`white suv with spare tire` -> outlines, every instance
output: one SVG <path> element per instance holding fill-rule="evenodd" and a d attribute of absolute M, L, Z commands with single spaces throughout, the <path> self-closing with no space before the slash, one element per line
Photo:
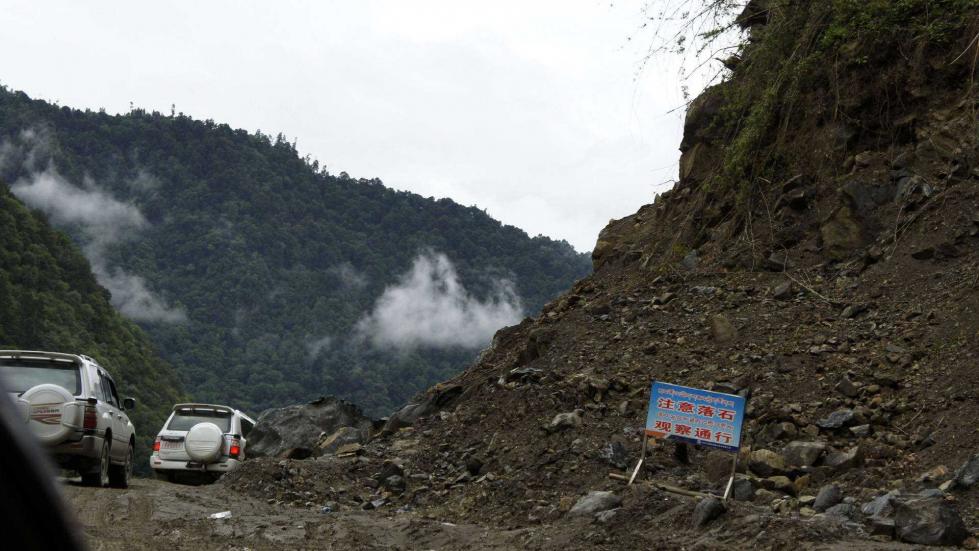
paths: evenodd
<path fill-rule="evenodd" d="M 35 351 L 0 350 L 0 382 L 13 399 L 30 431 L 50 452 L 60 467 L 79 472 L 85 485 L 127 487 L 132 472 L 135 440 L 134 428 L 125 411 L 136 407 L 133 397 L 120 400 L 113 377 L 92 358 L 82 355 Z"/>
<path fill-rule="evenodd" d="M 172 412 L 155 440 L 149 463 L 158 477 L 173 481 L 174 475 L 183 472 L 194 472 L 206 474 L 213 480 L 222 474 L 234 470 L 245 459 L 246 439 L 256 421 L 240 411 L 223 405 L 187 403 L 175 405 Z"/>

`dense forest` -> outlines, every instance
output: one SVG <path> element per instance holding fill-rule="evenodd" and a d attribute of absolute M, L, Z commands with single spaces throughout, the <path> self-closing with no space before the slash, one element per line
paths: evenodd
<path fill-rule="evenodd" d="M 159 358 L 149 340 L 140 328 L 117 313 L 110 304 L 108 293 L 97 282 L 86 259 L 66 235 L 51 228 L 45 220 L 26 208 L 4 186 L 0 186 L 0 349 L 48 350 L 92 356 L 112 373 L 119 384 L 120 394 L 137 398 L 137 409 L 127 412 L 136 428 L 138 466 L 144 466 L 149 446 L 173 405 L 184 397 L 176 374 L 171 366 Z"/>
<path fill-rule="evenodd" d="M 178 114 L 135 110 L 122 116 L 60 107 L 6 89 L 0 90 L 0 176 L 31 206 L 42 211 L 82 246 L 100 280 L 113 293 L 113 305 L 144 328 L 195 399 L 229 403 L 254 412 L 331 393 L 353 400 L 375 415 L 387 414 L 418 391 L 464 368 L 490 339 L 488 335 L 456 340 L 451 333 L 468 329 L 436 324 L 426 330 L 440 334 L 413 340 L 376 338 L 377 320 L 370 318 L 381 298 L 406 299 L 385 292 L 428 266 L 438 273 L 428 290 L 451 307 L 468 308 L 459 319 L 484 324 L 535 311 L 590 270 L 590 261 L 565 242 L 527 236 L 521 229 L 499 223 L 479 209 L 386 188 L 381 182 L 331 174 L 280 135 L 276 138 Z M 431 307 L 432 297 L 422 294 L 416 302 L 401 300 L 402 318 L 384 319 L 389 326 L 417 326 L 410 310 Z"/>

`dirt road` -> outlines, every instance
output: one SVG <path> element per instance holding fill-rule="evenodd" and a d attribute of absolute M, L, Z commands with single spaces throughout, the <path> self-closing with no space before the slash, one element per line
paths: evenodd
<path fill-rule="evenodd" d="M 509 531 L 474 526 L 454 525 L 420 517 L 413 513 L 324 513 L 315 507 L 309 509 L 269 503 L 229 491 L 220 485 L 188 486 L 147 479 L 135 479 L 128 490 L 88 488 L 70 480 L 63 482 L 64 494 L 83 529 L 91 550 L 182 549 L 325 549 L 514 549 L 535 546 L 532 540 L 540 535 L 529 529 Z M 215 520 L 208 515 L 230 510 L 231 518 Z"/>

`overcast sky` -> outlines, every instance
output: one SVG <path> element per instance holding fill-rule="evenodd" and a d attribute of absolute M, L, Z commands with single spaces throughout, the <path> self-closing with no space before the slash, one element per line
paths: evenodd
<path fill-rule="evenodd" d="M 387 186 L 485 208 L 494 217 L 530 232 L 570 241 L 579 251 L 589 251 L 607 220 L 628 215 L 668 188 L 676 175 L 683 111 L 668 112 L 683 104 L 676 63 L 664 58 L 639 72 L 646 41 L 635 32 L 643 22 L 640 3 L 591 0 L 449 1 L 365 0 L 290 2 L 105 2 L 0 0 L 0 82 L 33 96 L 74 107 L 126 112 L 130 105 L 169 113 L 171 105 L 191 116 L 298 140 L 298 149 L 326 164 L 330 172 L 383 180 Z"/>

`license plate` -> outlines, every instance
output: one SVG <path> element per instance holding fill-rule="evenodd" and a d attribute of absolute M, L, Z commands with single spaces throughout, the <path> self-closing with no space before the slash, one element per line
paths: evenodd
<path fill-rule="evenodd" d="M 180 442 L 164 441 L 162 443 L 162 447 L 165 449 L 178 449 L 182 447 Z"/>

